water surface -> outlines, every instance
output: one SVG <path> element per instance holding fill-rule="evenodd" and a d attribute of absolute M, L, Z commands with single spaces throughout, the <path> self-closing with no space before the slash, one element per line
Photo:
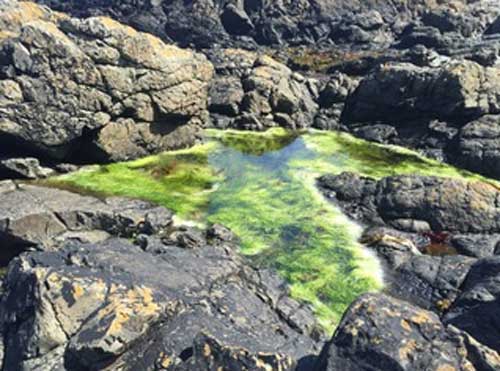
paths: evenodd
<path fill-rule="evenodd" d="M 167 153 L 131 162 L 95 167 L 51 180 L 56 185 L 74 188 L 84 191 L 144 198 L 174 209 L 184 220 L 195 220 L 201 223 L 221 223 L 232 229 L 241 239 L 241 251 L 257 265 L 275 268 L 290 284 L 292 296 L 313 306 L 318 319 L 325 328 L 332 330 L 349 304 L 361 293 L 380 289 L 383 285 L 383 275 L 378 261 L 373 253 L 357 243 L 362 228 L 343 215 L 339 209 L 323 198 L 315 186 L 316 178 L 323 174 L 350 171 L 377 178 L 388 175 L 409 173 L 481 179 L 476 176 L 422 157 L 412 151 L 390 146 L 382 146 L 356 139 L 346 134 L 314 131 L 297 135 L 277 129 L 264 133 L 255 133 L 228 131 L 207 131 L 207 142 L 191 149 Z"/>

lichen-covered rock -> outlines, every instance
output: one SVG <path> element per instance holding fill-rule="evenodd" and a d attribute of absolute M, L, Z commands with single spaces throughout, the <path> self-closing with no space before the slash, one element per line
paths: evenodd
<path fill-rule="evenodd" d="M 274 367 L 291 371 L 302 358 L 317 353 L 316 324 L 310 310 L 287 297 L 284 283 L 271 273 L 250 268 L 233 252 L 232 237 L 227 240 L 222 233 L 215 241 L 213 231 L 207 234 L 215 244 L 209 245 L 203 233 L 189 240 L 198 242 L 189 248 L 172 242 L 178 238 L 142 235 L 137 245 L 127 240 L 113 237 L 96 243 L 84 243 L 68 240 L 55 251 L 25 253 L 11 262 L 4 284 L 5 291 L 0 302 L 0 325 L 4 352 L 3 369 L 37 369 L 49 365 L 54 368 L 65 370 L 110 368 L 128 370 L 146 369 L 189 370 L 224 368 L 229 370 L 254 369 Z"/>
<path fill-rule="evenodd" d="M 63 17 L 56 21 L 37 20 L 25 23 L 17 35 L 3 39 L 1 44 L 0 109 L 0 143 L 5 144 L 2 152 L 7 155 L 15 149 L 54 160 L 105 161 L 130 159 L 163 150 L 177 148 L 193 144 L 207 116 L 207 85 L 213 74 L 211 64 L 201 55 L 169 45 L 148 34 L 141 33 L 108 18 L 71 19 Z"/>
<path fill-rule="evenodd" d="M 214 64 L 216 70 L 220 76 L 212 81 L 210 93 L 210 109 L 215 126 L 223 128 L 230 127 L 249 130 L 262 130 L 275 126 L 279 126 L 294 130 L 311 126 L 318 107 L 316 101 L 318 97 L 316 80 L 307 78 L 293 71 L 286 66 L 267 56 L 236 49 L 227 49 L 210 54 L 210 58 Z"/>
<path fill-rule="evenodd" d="M 483 346 L 474 349 L 478 344 L 475 340 L 451 327 L 445 327 L 434 313 L 423 310 L 402 301 L 383 295 L 367 294 L 353 303 L 346 313 L 332 340 L 324 348 L 316 368 L 319 371 L 350 371 L 370 369 L 383 371 L 388 370 L 428 371 L 461 370 L 493 370 L 500 365 L 500 358 L 497 353 Z"/>
<path fill-rule="evenodd" d="M 476 63 L 468 61 L 461 62 L 450 62 L 439 68 L 419 67 L 407 63 L 383 65 L 363 79 L 357 89 L 348 100 L 343 116 L 344 120 L 350 123 L 383 121 L 394 125 L 403 124 L 405 120 L 426 119 L 447 119 L 462 122 L 468 118 L 474 118 L 486 114 L 500 112 L 500 69 L 493 67 L 483 67 Z"/>

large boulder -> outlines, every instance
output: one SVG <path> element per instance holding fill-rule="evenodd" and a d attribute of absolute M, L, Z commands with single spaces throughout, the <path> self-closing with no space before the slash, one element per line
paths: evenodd
<path fill-rule="evenodd" d="M 30 186 L 17 187 L 11 182 L 2 184 L 2 258 L 6 257 L 5 252 L 18 252 L 21 243 L 25 251 L 10 262 L 0 298 L 0 363 L 5 370 L 58 369 L 62 370 L 103 369 L 135 370 L 140 369 L 193 370 L 224 368 L 230 370 L 269 368 L 292 370 L 297 366 L 309 368 L 311 356 L 318 353 L 320 334 L 310 308 L 289 298 L 286 284 L 271 271 L 250 268 L 236 252 L 236 237 L 222 226 L 213 226 L 207 231 L 172 225 L 172 215 L 168 210 L 139 201 L 112 198 L 104 200 L 76 195 L 69 192 Z"/>
<path fill-rule="evenodd" d="M 455 328 L 444 326 L 437 315 L 396 299 L 384 295 L 368 294 L 355 301 L 347 311 L 332 339 L 324 348 L 315 370 L 324 371 L 393 370 L 423 371 L 432 370 L 436 371 L 453 370 L 496 370 L 500 365 L 500 357 L 496 352 L 480 344 L 474 339 Z"/>
<path fill-rule="evenodd" d="M 343 173 L 339 175 L 325 175 L 319 181 L 320 186 L 324 188 L 327 193 L 334 197 L 350 215 L 366 221 L 372 224 L 388 224 L 404 230 L 413 231 L 413 225 L 404 221 L 424 222 L 427 226 L 427 230 L 444 231 L 459 233 L 500 233 L 500 211 L 497 205 L 497 201 L 500 196 L 500 191 L 492 185 L 478 181 L 465 181 L 459 179 L 408 175 L 387 177 L 378 181 L 351 173 Z"/>
<path fill-rule="evenodd" d="M 112 235 L 124 237 L 131 237 L 139 233 L 157 233 L 169 227 L 172 222 L 172 213 L 164 209 L 142 201 L 119 198 L 110 198 L 103 200 L 92 197 L 79 195 L 71 192 L 36 186 L 18 184 L 8 181 L 0 182 L 0 245 L 2 246 L 0 264 L 4 265 L 14 256 L 25 250 L 54 250 L 69 240 L 88 242 L 95 242 L 108 238 Z"/>
<path fill-rule="evenodd" d="M 55 22 L 38 20 L 24 24 L 17 35 L 3 39 L 1 44 L 0 107 L 0 140 L 4 156 L 14 152 L 31 153 L 49 160 L 107 161 L 125 160 L 164 150 L 192 145 L 197 138 L 198 133 L 207 116 L 207 86 L 212 76 L 212 65 L 201 55 L 169 45 L 150 35 L 141 33 L 108 18 L 71 19 L 63 18 Z"/>
<path fill-rule="evenodd" d="M 343 116 L 344 120 L 349 123 L 370 122 L 375 122 L 379 121 L 395 125 L 402 125 L 408 120 L 426 119 L 430 120 L 435 119 L 451 120 L 459 123 L 471 118 L 475 118 L 488 113 L 500 113 L 500 69 L 493 67 L 484 67 L 476 63 L 468 61 L 460 62 L 449 62 L 438 68 L 420 67 L 405 63 L 399 64 L 395 63 L 381 66 L 362 80 L 358 88 L 347 101 Z"/>
<path fill-rule="evenodd" d="M 480 260 L 473 266 L 468 275 L 463 286 L 463 292 L 453 304 L 445 317 L 445 321 L 467 332 L 481 342 L 495 350 L 500 352 L 500 321 L 498 317 L 498 313 L 500 309 L 500 257 L 497 256 Z"/>
<path fill-rule="evenodd" d="M 478 119 L 470 122 L 461 129 L 458 138 L 458 145 L 452 149 L 455 163 L 470 170 L 479 172 L 488 176 L 496 178 L 500 178 L 500 115 L 486 115 Z"/>

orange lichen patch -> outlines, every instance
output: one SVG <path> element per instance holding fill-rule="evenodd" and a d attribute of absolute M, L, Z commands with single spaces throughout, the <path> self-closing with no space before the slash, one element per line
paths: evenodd
<path fill-rule="evenodd" d="M 103 318 L 107 316 L 112 316 L 112 320 L 107 330 L 108 335 L 116 335 L 120 333 L 125 325 L 129 322 L 131 318 L 142 318 L 146 320 L 158 316 L 160 312 L 161 308 L 154 300 L 151 288 L 141 287 L 118 292 L 116 287 L 112 287 L 108 296 L 109 304 L 98 312 L 98 317 Z"/>
<path fill-rule="evenodd" d="M 260 359 L 256 359 L 255 363 L 256 367 L 260 368 L 261 369 L 268 371 L 272 371 L 273 369 L 271 365 L 267 364 L 263 361 Z"/>
<path fill-rule="evenodd" d="M 417 348 L 417 344 L 415 340 L 410 340 L 404 344 L 399 350 L 399 355 L 400 359 L 404 360 L 408 360 L 415 351 Z"/>
<path fill-rule="evenodd" d="M 73 295 L 75 299 L 78 299 L 84 295 L 84 289 L 78 284 L 74 284 L 73 287 Z"/>
<path fill-rule="evenodd" d="M 163 368 L 168 368 L 171 364 L 172 366 L 172 361 L 170 357 L 165 355 L 164 357 L 163 355 L 160 363 Z"/>
<path fill-rule="evenodd" d="M 386 307 L 385 307 L 381 309 L 387 316 L 392 317 L 396 317 L 400 316 L 400 312 L 399 314 L 398 312 Z"/>
<path fill-rule="evenodd" d="M 211 349 L 209 345 L 210 344 L 205 344 L 204 346 L 203 353 L 204 357 L 210 357 L 211 355 Z"/>
<path fill-rule="evenodd" d="M 429 314 L 425 312 L 422 311 L 417 314 L 411 317 L 410 321 L 416 324 L 422 324 L 426 323 L 433 322 L 433 320 Z"/>
<path fill-rule="evenodd" d="M 6 31 L 0 31 L 0 40 L 6 39 L 9 38 L 13 37 L 16 35 L 12 32 Z"/>
<path fill-rule="evenodd" d="M 411 332 L 412 329 L 410 324 L 407 320 L 403 319 L 402 319 L 400 323 L 402 328 L 406 331 Z"/>
<path fill-rule="evenodd" d="M 38 20 L 30 23 L 30 25 L 37 28 L 37 29 L 42 31 L 49 35 L 50 35 L 55 39 L 62 41 L 64 41 L 64 43 L 73 44 L 73 43 L 54 23 L 42 20 Z"/>
<path fill-rule="evenodd" d="M 0 19 L 0 29 L 10 31 L 2 31 L 0 38 L 1 39 L 7 35 L 14 35 L 19 31 L 21 27 L 30 22 L 38 20 L 42 20 L 52 22 L 56 22 L 61 19 L 68 17 L 62 13 L 50 11 L 49 9 L 32 2 L 19 2 L 15 7 L 6 11 L 2 12 Z"/>
<path fill-rule="evenodd" d="M 448 364 L 443 364 L 445 365 L 441 365 L 435 370 L 438 371 L 456 371 L 458 370 L 454 367 Z"/>
<path fill-rule="evenodd" d="M 153 51 L 157 52 L 159 57 L 166 58 L 191 58 L 193 55 L 191 51 L 187 49 L 182 49 L 177 47 L 173 45 L 166 44 L 158 38 L 152 35 L 148 34 L 143 34 L 145 38 L 148 42 L 153 50 Z"/>
<path fill-rule="evenodd" d="M 104 16 L 99 16 L 95 18 L 104 26 L 110 30 L 118 30 L 127 34 L 128 35 L 133 37 L 140 33 L 133 28 L 129 26 L 123 24 L 111 18 Z"/>

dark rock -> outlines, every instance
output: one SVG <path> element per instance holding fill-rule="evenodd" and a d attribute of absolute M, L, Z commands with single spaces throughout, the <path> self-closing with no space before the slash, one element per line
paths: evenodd
<path fill-rule="evenodd" d="M 465 125 L 460 131 L 458 145 L 455 151 L 455 162 L 459 165 L 468 169 L 496 178 L 500 177 L 500 169 L 499 165 L 500 153 L 500 115 L 486 115 Z"/>
<path fill-rule="evenodd" d="M 461 235 L 460 234 L 452 236 L 450 243 L 456 250 L 459 254 L 473 257 L 478 258 L 484 258 L 489 257 L 495 254 L 496 249 L 500 241 L 500 236 L 495 234 L 493 235 Z"/>
<path fill-rule="evenodd" d="M 164 245 L 158 240 L 150 238 L 150 244 L 164 246 L 146 252 L 125 240 L 113 238 L 97 244 L 69 244 L 54 252 L 39 252 L 22 255 L 11 264 L 5 283 L 6 290 L 1 305 L 4 352 L 4 365 L 7 369 L 34 368 L 48 364 L 57 365 L 62 369 L 94 369 L 104 367 L 119 367 L 126 370 L 149 369 L 157 365 L 167 369 L 186 369 L 193 370 L 220 364 L 238 370 L 256 363 L 280 365 L 286 370 L 291 370 L 298 359 L 316 352 L 316 343 L 308 335 L 314 327 L 312 315 L 308 310 L 287 298 L 285 293 L 275 286 L 274 280 L 264 281 L 259 272 L 246 267 L 230 248 L 208 246 L 202 238 L 195 249 Z M 282 292 L 273 299 L 265 293 Z M 280 309 L 291 306 L 294 310 L 287 311 Z M 295 320 L 299 312 L 303 319 Z"/>
<path fill-rule="evenodd" d="M 498 312 L 500 308 L 500 257 L 495 257 L 482 259 L 473 265 L 469 273 L 463 286 L 463 292 L 454 303 L 444 318 L 446 323 L 452 324 L 468 333 L 480 342 L 497 351 L 500 351 L 500 322 L 498 316 Z"/>
<path fill-rule="evenodd" d="M 225 8 L 221 16 L 221 20 L 224 27 L 229 34 L 234 35 L 247 35 L 255 28 L 251 20 L 246 13 L 244 9 L 239 9 L 236 5 L 232 4 L 228 4 Z"/>
<path fill-rule="evenodd" d="M 68 240 L 76 240 L 94 242 L 107 238 L 111 235 L 126 237 L 131 237 L 139 233 L 160 233 L 169 227 L 172 222 L 172 213 L 165 209 L 146 202 L 117 198 L 110 198 L 106 200 L 99 200 L 92 197 L 86 197 L 65 191 L 28 185 L 13 185 L 9 182 L 0 188 L 0 238 L 2 249 L 0 261 L 3 266 L 14 256 L 27 249 L 35 248 L 45 250 L 55 249 Z"/>
<path fill-rule="evenodd" d="M 491 356 L 490 370 L 500 365 L 498 355 L 485 347 L 480 347 L 488 356 L 475 357 L 482 352 L 468 352 L 470 342 L 478 344 L 455 329 L 443 326 L 437 315 L 384 295 L 369 294 L 357 299 L 346 313 L 332 340 L 324 348 L 316 368 L 317 371 L 392 370 L 442 370 L 463 369 L 482 370 L 483 361 Z"/>
<path fill-rule="evenodd" d="M 463 121 L 468 117 L 472 119 L 488 113 L 496 113 L 500 110 L 498 80 L 500 75 L 497 68 L 486 68 L 472 62 L 452 62 L 440 68 L 417 67 L 410 64 L 393 64 L 382 66 L 361 81 L 359 86 L 347 101 L 343 117 L 345 121 L 352 123 L 381 121 L 391 124 L 395 124 L 400 121 L 420 119 L 424 118 Z"/>
<path fill-rule="evenodd" d="M 499 34 L 500 32 L 500 17 L 498 17 L 489 27 L 486 31 L 485 33 L 488 34 Z"/>
<path fill-rule="evenodd" d="M 425 255 L 412 256 L 400 264 L 392 274 L 393 276 L 388 287 L 389 292 L 394 296 L 416 304 L 425 309 L 441 313 L 447 310 L 461 292 L 462 285 L 470 268 L 475 261 L 475 259 L 459 255 L 454 255 L 440 257 Z"/>
<path fill-rule="evenodd" d="M 242 87 L 241 80 L 236 77 L 221 77 L 213 80 L 210 87 L 209 94 L 209 106 L 210 112 L 221 114 L 228 116 L 235 116 L 239 114 L 240 105 L 244 95 L 244 92 Z"/>
<path fill-rule="evenodd" d="M 344 173 L 336 176 L 330 175 L 324 176 L 319 179 L 319 185 L 324 188 L 327 196 L 333 194 L 348 214 L 358 219 L 362 219 L 373 224 L 388 223 L 400 219 L 409 219 L 427 222 L 434 231 L 447 231 L 461 233 L 497 233 L 500 229 L 496 201 L 500 194 L 494 186 L 477 181 L 465 181 L 456 179 L 419 176 L 397 176 L 384 178 L 378 181 L 350 173 Z"/>

